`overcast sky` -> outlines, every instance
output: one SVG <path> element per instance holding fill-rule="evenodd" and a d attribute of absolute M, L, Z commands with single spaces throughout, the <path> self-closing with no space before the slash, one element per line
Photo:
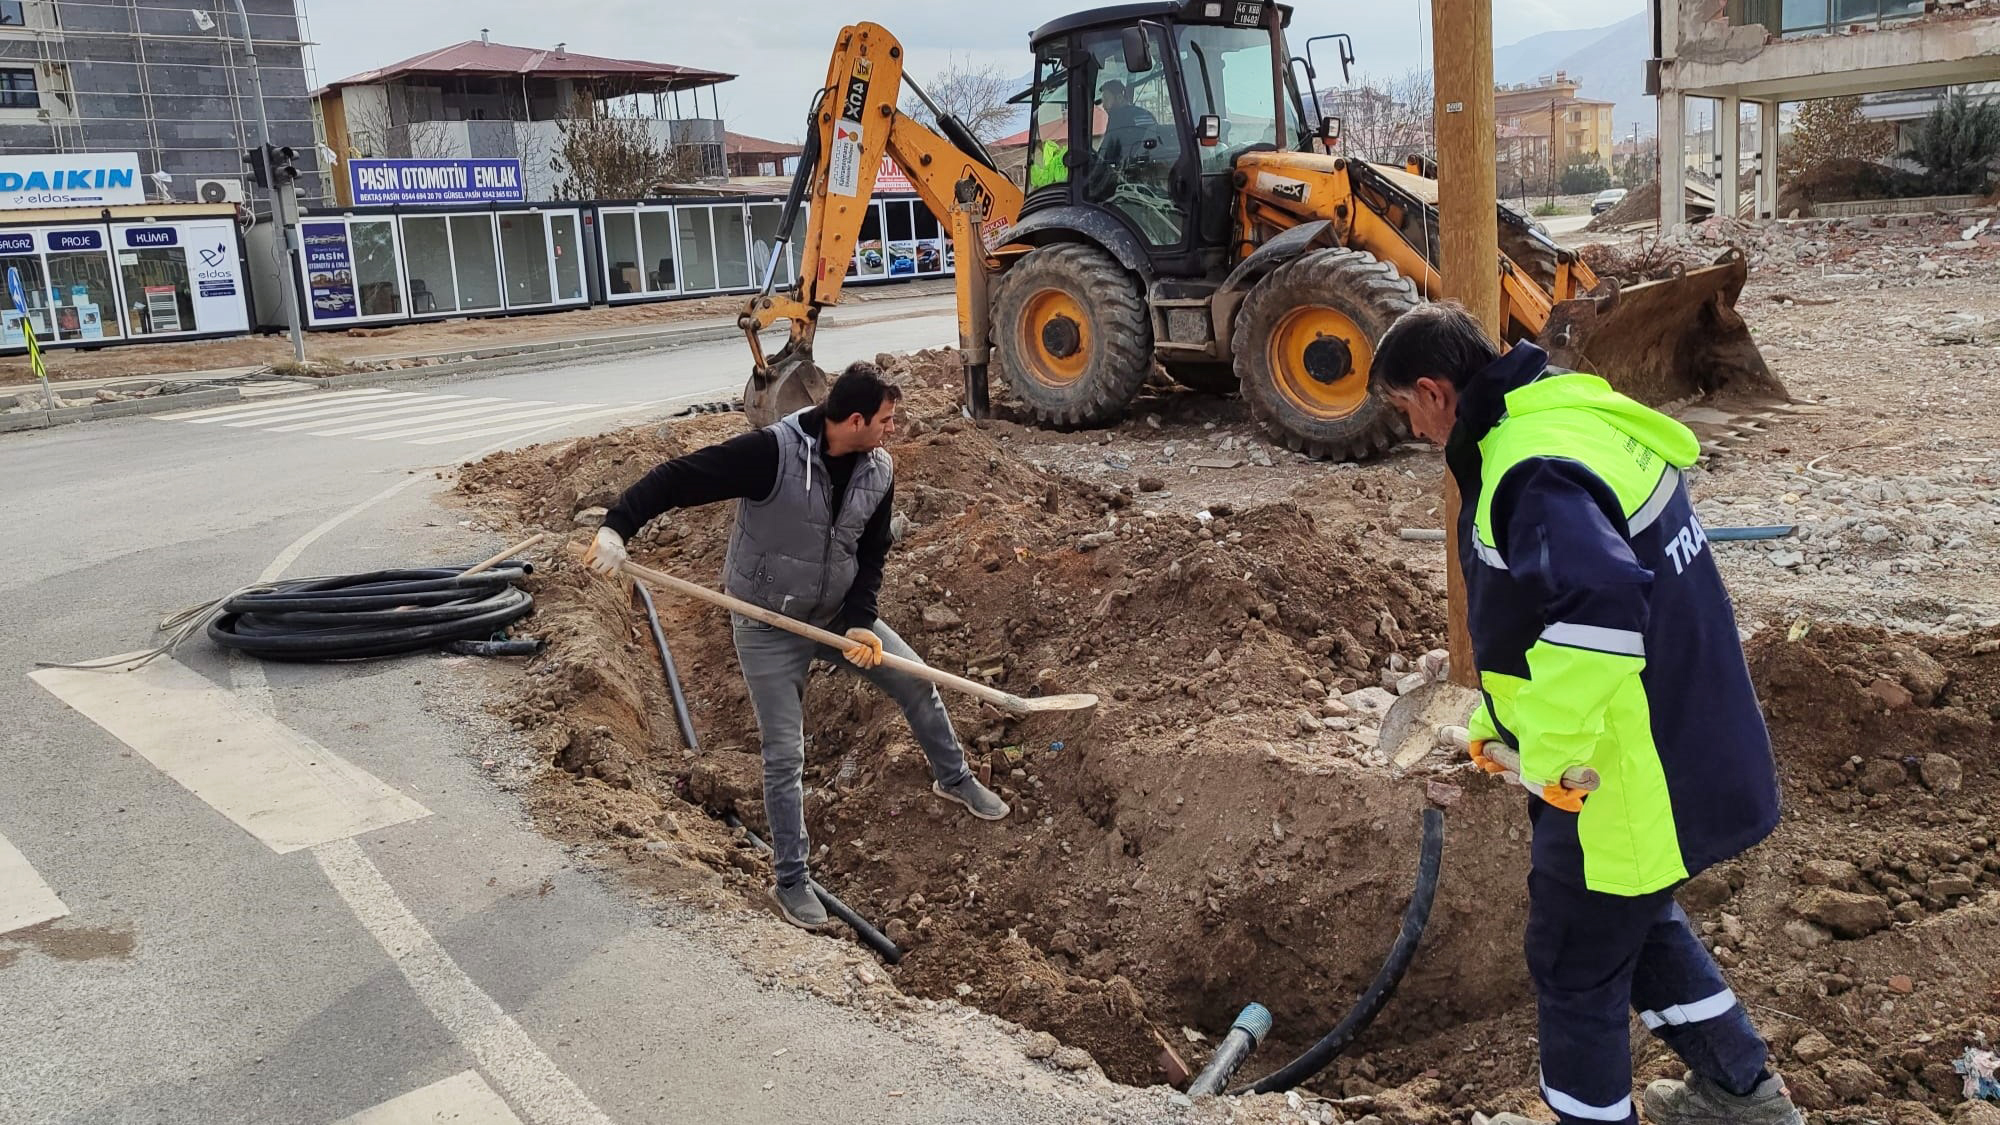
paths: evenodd
<path fill-rule="evenodd" d="M 787 141 L 799 139 L 809 97 L 824 79 L 828 54 L 841 25 L 868 19 L 884 25 L 904 43 L 915 75 L 926 78 L 954 60 L 1001 64 L 1011 73 L 1028 73 L 1027 35 L 1038 25 L 1059 15 L 1101 5 L 1107 0 L 727 0 L 593 0 L 553 4 L 543 0 L 301 0 L 310 21 L 319 79 L 324 83 L 455 42 L 477 39 L 484 26 L 496 42 L 547 48 L 562 40 L 570 51 L 704 67 L 740 76 L 716 89 L 723 116 L 732 130 Z M 1392 75 L 1419 64 L 1429 53 L 1429 0 L 1371 4 L 1308 0 L 1298 4 L 1289 37 L 1296 53 L 1308 35 L 1347 31 L 1355 40 L 1359 70 Z M 1501 46 L 1544 31 L 1610 25 L 1641 7 L 1630 0 L 1495 0 L 1495 41 Z"/>

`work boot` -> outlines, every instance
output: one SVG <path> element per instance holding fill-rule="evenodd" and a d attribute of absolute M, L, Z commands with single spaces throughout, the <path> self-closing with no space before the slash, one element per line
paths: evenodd
<path fill-rule="evenodd" d="M 969 771 L 962 780 L 950 786 L 934 781 L 933 792 L 940 797 L 962 804 L 977 818 L 992 821 L 1005 818 L 1010 812 L 1009 806 L 995 793 L 980 783 L 975 775 Z"/>
<path fill-rule="evenodd" d="M 824 907 L 813 890 L 810 879 L 791 886 L 774 885 L 769 893 L 786 921 L 803 928 L 814 929 L 827 925 L 828 916 Z"/>
<path fill-rule="evenodd" d="M 1802 1115 L 1792 1102 L 1781 1078 L 1774 1075 L 1763 1080 L 1747 1095 L 1733 1095 L 1709 1078 L 1690 1072 L 1684 1081 L 1659 1080 L 1649 1084 L 1642 1097 L 1644 1116 L 1651 1125 L 1803 1125 Z"/>

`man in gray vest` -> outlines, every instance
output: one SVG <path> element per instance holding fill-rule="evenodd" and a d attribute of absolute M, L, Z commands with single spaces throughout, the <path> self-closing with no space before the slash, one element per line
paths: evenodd
<path fill-rule="evenodd" d="M 893 435 L 900 392 L 870 363 L 857 362 L 834 382 L 823 405 L 795 413 L 772 425 L 664 463 L 633 485 L 608 513 L 585 561 L 601 573 L 617 575 L 631 535 L 664 511 L 735 498 L 739 505 L 725 563 L 724 589 L 734 597 L 844 635 L 853 644 L 840 652 L 789 632 L 733 614 L 734 640 L 761 732 L 766 810 L 775 856 L 774 898 L 787 921 L 812 929 L 828 920 L 807 876 L 809 842 L 803 815 L 804 739 L 802 705 L 808 669 L 815 657 L 832 661 L 836 655 L 898 702 L 928 760 L 936 796 L 960 803 L 979 819 L 1002 820 L 1010 808 L 969 770 L 938 691 L 927 682 L 881 667 L 884 652 L 915 661 L 918 655 L 876 615 L 883 566 L 891 541 L 893 461 L 882 445 Z"/>

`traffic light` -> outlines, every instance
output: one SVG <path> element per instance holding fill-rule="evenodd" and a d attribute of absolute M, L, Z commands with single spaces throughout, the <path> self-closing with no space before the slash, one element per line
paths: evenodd
<path fill-rule="evenodd" d="M 296 150 L 289 146 L 265 145 L 245 151 L 244 161 L 256 186 L 268 189 L 276 185 L 280 187 L 300 179 Z"/>

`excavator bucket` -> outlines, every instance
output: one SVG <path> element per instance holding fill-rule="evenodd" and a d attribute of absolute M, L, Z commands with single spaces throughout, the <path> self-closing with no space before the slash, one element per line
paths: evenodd
<path fill-rule="evenodd" d="M 754 369 L 743 392 L 744 412 L 752 428 L 765 427 L 794 412 L 814 405 L 824 399 L 829 385 L 826 374 L 815 362 L 810 348 L 789 342 L 768 363 L 762 372 Z"/>
<path fill-rule="evenodd" d="M 1538 341 L 1556 366 L 1600 375 L 1621 392 L 1654 407 L 1715 394 L 1790 401 L 1786 389 L 1767 366 L 1736 306 L 1747 277 L 1747 263 L 1740 251 L 1731 249 L 1711 266 L 1682 271 L 1664 279 L 1623 287 L 1609 278 L 1584 297 L 1557 302 Z"/>

